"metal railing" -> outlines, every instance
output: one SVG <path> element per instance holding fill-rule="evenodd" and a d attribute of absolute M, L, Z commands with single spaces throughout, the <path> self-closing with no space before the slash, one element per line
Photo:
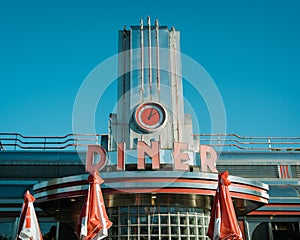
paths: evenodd
<path fill-rule="evenodd" d="M 106 134 L 68 134 L 64 136 L 24 136 L 18 133 L 0 133 L 0 150 L 61 150 L 67 149 L 71 150 L 75 150 L 79 147 L 85 147 L 91 144 L 101 144 L 101 140 L 102 136 L 109 136 Z"/>
<path fill-rule="evenodd" d="M 219 148 L 224 151 L 235 151 L 239 150 L 252 151 L 300 151 L 300 137 L 264 137 L 240 136 L 236 134 L 195 134 L 194 136 L 199 139 L 200 143 L 204 145 L 209 145 L 218 149 Z"/>
<path fill-rule="evenodd" d="M 68 134 L 64 136 L 24 136 L 18 133 L 0 133 L 0 151 L 7 150 L 69 150 L 86 149 L 86 146 L 93 144 L 102 144 L 101 140 L 103 137 L 108 138 L 108 134 Z M 199 139 L 199 143 L 203 145 L 209 145 L 220 151 L 242 151 L 240 150 L 249 151 L 300 151 L 300 137 L 250 137 L 240 136 L 236 134 L 194 134 L 195 139 Z"/>

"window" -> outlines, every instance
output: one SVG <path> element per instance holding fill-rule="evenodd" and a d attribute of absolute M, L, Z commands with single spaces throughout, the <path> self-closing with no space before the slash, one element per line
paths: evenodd
<path fill-rule="evenodd" d="M 271 239 L 276 240 L 280 240 L 284 239 L 289 240 L 296 240 L 300 239 L 299 228 L 299 222 L 263 222 L 258 225 L 255 229 L 252 235 L 252 240 L 266 240 Z M 271 238 L 270 234 L 274 235 Z"/>
<path fill-rule="evenodd" d="M 117 207 L 109 210 L 109 217 L 114 223 L 112 227 L 109 231 L 109 238 L 117 240 L 126 239 L 166 239 L 181 240 L 185 239 L 194 240 L 202 240 L 207 239 L 206 234 L 210 216 L 209 213 L 204 213 L 202 209 L 196 208 L 188 208 L 172 206 L 141 206 L 137 207 Z"/>

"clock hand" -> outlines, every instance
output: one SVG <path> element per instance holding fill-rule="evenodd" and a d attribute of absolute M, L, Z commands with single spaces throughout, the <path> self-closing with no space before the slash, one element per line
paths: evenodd
<path fill-rule="evenodd" d="M 150 112 L 147 118 L 149 120 L 150 120 L 152 116 L 153 108 L 151 108 Z"/>
<path fill-rule="evenodd" d="M 151 110 L 148 117 L 147 118 L 148 120 L 152 119 L 150 118 L 156 114 L 158 113 L 156 112 L 153 113 L 154 108 L 151 108 Z"/>

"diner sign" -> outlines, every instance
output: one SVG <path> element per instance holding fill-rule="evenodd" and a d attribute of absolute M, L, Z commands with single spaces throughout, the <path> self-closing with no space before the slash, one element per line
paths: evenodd
<path fill-rule="evenodd" d="M 151 159 L 151 166 L 152 170 L 158 170 L 162 168 L 160 153 L 161 155 L 163 150 L 160 147 L 160 142 L 156 141 L 152 141 L 149 145 L 143 141 L 138 141 L 137 146 L 136 155 L 137 155 L 135 163 L 137 164 L 137 170 L 146 170 L 146 158 Z M 191 157 L 195 153 L 189 150 L 188 149 L 188 143 L 174 142 L 172 151 L 170 153 L 172 161 L 173 169 L 175 171 L 189 171 L 192 162 L 194 166 L 196 161 L 192 161 Z M 100 170 L 107 164 L 108 160 L 108 155 L 104 147 L 100 145 L 89 145 L 86 156 L 86 172 L 92 172 L 95 170 Z M 198 168 L 199 166 L 202 172 L 218 172 L 216 168 L 216 162 L 218 157 L 216 151 L 211 147 L 207 145 L 199 145 L 199 154 L 200 159 Z M 118 143 L 116 166 L 117 164 L 117 170 L 124 171 L 125 169 L 127 157 L 126 158 L 126 153 L 133 150 L 127 150 L 124 142 Z M 98 160 L 96 162 L 96 155 Z"/>

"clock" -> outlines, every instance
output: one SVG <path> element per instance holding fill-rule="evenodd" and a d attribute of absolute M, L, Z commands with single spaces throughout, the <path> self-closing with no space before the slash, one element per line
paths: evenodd
<path fill-rule="evenodd" d="M 147 133 L 153 132 L 161 129 L 165 126 L 167 118 L 167 116 L 166 111 L 164 107 L 158 103 L 154 102 L 146 102 L 139 105 L 138 106 L 135 111 L 134 116 L 134 121 L 139 129 Z"/>

